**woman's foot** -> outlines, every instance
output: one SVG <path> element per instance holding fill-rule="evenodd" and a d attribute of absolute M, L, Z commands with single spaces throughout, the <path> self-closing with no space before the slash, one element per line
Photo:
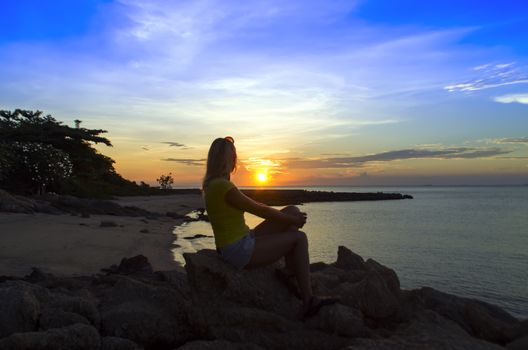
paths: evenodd
<path fill-rule="evenodd" d="M 320 296 L 313 296 L 301 306 L 299 317 L 303 321 L 310 317 L 314 316 L 319 311 L 322 306 L 336 304 L 340 299 L 336 297 Z"/>

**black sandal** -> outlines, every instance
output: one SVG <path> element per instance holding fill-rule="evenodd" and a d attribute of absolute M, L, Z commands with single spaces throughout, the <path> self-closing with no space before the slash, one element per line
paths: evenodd
<path fill-rule="evenodd" d="M 290 275 L 286 273 L 281 269 L 277 268 L 275 271 L 276 276 L 288 289 L 296 298 L 301 299 L 302 299 L 295 280 L 295 276 L 294 274 Z"/>

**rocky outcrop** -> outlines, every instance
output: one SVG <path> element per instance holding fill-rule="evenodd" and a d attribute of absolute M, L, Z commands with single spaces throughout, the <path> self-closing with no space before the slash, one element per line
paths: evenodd
<path fill-rule="evenodd" d="M 371 193 L 342 192 L 326 191 L 291 190 L 285 189 L 278 190 L 268 189 L 243 189 L 243 193 L 255 200 L 270 205 L 278 206 L 285 205 L 296 205 L 311 202 L 324 202 L 347 201 L 363 201 L 386 200 L 391 200 L 412 199 L 412 195 L 405 195 L 398 193 L 385 193 L 381 192 Z"/>
<path fill-rule="evenodd" d="M 105 274 L 81 277 L 55 277 L 36 269 L 25 278 L 4 278 L 0 284 L 0 349 L 81 349 L 114 350 L 151 349 L 304 349 L 502 349 L 524 349 L 528 338 L 528 321 L 521 322 L 498 307 L 477 300 L 458 297 L 429 288 L 402 291 L 395 271 L 371 259 L 366 260 L 344 247 L 339 247 L 337 261 L 331 264 L 315 263 L 311 265 L 313 290 L 318 294 L 340 296 L 340 303 L 324 307 L 314 316 L 302 322 L 296 317 L 301 304 L 276 277 L 274 270 L 280 263 L 249 271 L 240 271 L 225 262 L 212 249 L 184 255 L 186 262 L 185 270 L 161 271 L 153 272 L 146 257 L 139 256 L 123 259 L 120 265 L 105 269 Z"/>

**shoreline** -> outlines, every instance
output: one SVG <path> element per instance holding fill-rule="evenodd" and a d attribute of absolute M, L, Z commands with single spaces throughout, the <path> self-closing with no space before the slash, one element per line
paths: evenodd
<path fill-rule="evenodd" d="M 33 267 L 58 276 L 76 276 L 100 273 L 101 267 L 108 267 L 117 263 L 123 258 L 140 254 L 147 256 L 155 270 L 170 270 L 182 267 L 174 258 L 172 248 L 177 237 L 173 234 L 174 228 L 182 224 L 185 220 L 175 215 L 183 216 L 201 207 L 201 195 L 178 195 L 120 197 L 111 201 L 122 206 L 133 206 L 155 213 L 174 213 L 174 217 L 160 215 L 155 217 L 143 216 L 85 215 L 33 213 L 12 213 L 0 212 L 0 230 L 1 234 L 0 249 L 0 276 L 16 276 L 20 277 L 30 274 Z"/>

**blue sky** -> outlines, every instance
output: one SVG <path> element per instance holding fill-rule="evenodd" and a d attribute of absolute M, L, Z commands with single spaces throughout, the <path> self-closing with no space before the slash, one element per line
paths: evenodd
<path fill-rule="evenodd" d="M 0 76 L 0 109 L 40 109 L 70 124 L 79 117 L 86 127 L 107 129 L 114 148 L 97 147 L 116 160 L 118 171 L 128 178 L 151 182 L 162 173 L 171 171 L 180 185 L 198 185 L 208 146 L 216 136 L 234 135 L 242 163 L 237 175 L 240 183 L 251 184 L 255 172 L 267 172 L 275 184 L 424 184 L 528 183 L 528 5 L 521 1 L 252 1 L 132 1 L 6 1 L 2 3 L 3 20 L 0 24 Z"/>

